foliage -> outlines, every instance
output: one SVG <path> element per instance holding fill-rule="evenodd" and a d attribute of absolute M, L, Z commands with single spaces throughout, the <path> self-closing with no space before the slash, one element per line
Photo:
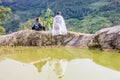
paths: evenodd
<path fill-rule="evenodd" d="M 81 20 L 75 19 L 69 19 L 65 21 L 67 28 L 71 31 L 79 31 L 81 22 L 79 21 Z"/>
<path fill-rule="evenodd" d="M 43 15 L 44 19 L 45 25 L 47 29 L 47 30 L 51 30 L 52 29 L 53 19 L 53 13 L 51 9 L 49 8 L 48 8 L 45 13 L 45 18 Z"/>
<path fill-rule="evenodd" d="M 3 25 L 8 18 L 8 15 L 11 11 L 11 9 L 6 7 L 0 6 L 0 26 L 1 24 L 0 29 L 0 34 L 5 34 L 5 30 L 6 31 L 4 27 L 2 27 L 2 23 Z"/>
<path fill-rule="evenodd" d="M 86 33 L 94 33 L 99 30 L 103 28 L 109 27 L 112 26 L 112 23 L 104 17 L 96 16 L 87 16 L 89 17 L 85 17 L 84 20 L 81 21 L 81 25 L 79 26 L 83 26 L 82 27 L 80 31 Z"/>
<path fill-rule="evenodd" d="M 8 2 L 2 1 L 2 5 L 6 6 L 11 8 L 14 14 L 19 17 L 18 20 L 13 20 L 9 19 L 8 24 L 6 24 L 10 26 L 6 26 L 6 30 L 7 32 L 10 30 L 14 31 L 18 30 L 20 24 L 25 23 L 27 23 L 28 19 L 33 19 L 40 16 L 40 15 L 42 16 L 41 18 L 42 22 L 41 23 L 47 26 L 48 31 L 50 26 L 51 28 L 52 23 L 52 16 L 48 18 L 48 15 L 55 13 L 58 11 L 60 11 L 63 13 L 63 17 L 66 19 L 66 23 L 68 27 L 69 30 L 78 31 L 82 32 L 93 33 L 102 28 L 107 27 L 113 26 L 116 25 L 120 25 L 120 0 L 84 0 L 71 0 L 73 1 L 65 0 L 67 1 L 61 0 L 41 0 L 15 0 L 11 2 Z"/>
<path fill-rule="evenodd" d="M 0 34 L 5 34 L 5 28 L 1 26 L 0 27 Z"/>
<path fill-rule="evenodd" d="M 6 21 L 8 17 L 7 14 L 10 13 L 11 9 L 9 8 L 5 8 L 7 7 L 0 6 L 0 24 L 2 24 Z"/>
<path fill-rule="evenodd" d="M 120 5 L 120 1 L 118 0 L 113 0 L 115 1 L 110 0 L 110 2 L 107 0 L 100 0 L 100 1 L 90 4 L 90 7 L 94 9 L 95 11 L 90 14 L 86 16 L 83 16 L 85 17 L 81 20 L 77 19 L 72 19 L 72 20 L 70 19 L 66 21 L 68 27 L 70 27 L 70 30 L 78 31 L 86 33 L 94 33 L 99 30 L 106 27 L 110 27 L 116 25 L 120 25 L 120 14 L 119 10 L 120 11 L 119 9 Z"/>
<path fill-rule="evenodd" d="M 22 23 L 20 23 L 19 26 L 19 30 L 22 30 L 31 29 L 32 25 L 32 20 L 30 19 L 27 20 L 29 21 Z"/>
<path fill-rule="evenodd" d="M 43 13 L 40 17 L 40 23 L 44 26 L 45 26 L 47 30 L 51 30 L 53 23 L 53 13 L 51 9 L 49 8 L 45 11 L 47 12 L 43 12 Z M 20 23 L 19 28 L 19 30 L 22 30 L 31 29 L 32 25 L 32 23 L 35 21 L 31 19 L 28 19 L 28 21 Z M 46 15 L 43 15 L 44 14 Z"/>
<path fill-rule="evenodd" d="M 89 13 L 93 10 L 89 8 L 88 4 L 90 4 L 96 1 L 97 0 L 86 0 L 88 1 L 80 0 L 71 0 L 73 1 L 65 0 L 67 1 L 62 0 L 58 1 L 60 0 L 49 0 L 51 1 L 47 0 L 48 1 L 44 0 L 45 1 L 41 0 L 15 0 L 12 2 L 4 2 L 4 0 L 2 4 L 11 8 L 12 8 L 15 13 L 18 12 L 19 12 L 18 14 L 24 18 L 26 18 L 28 16 L 31 18 L 36 16 L 38 17 L 43 9 L 44 9 L 44 12 L 48 7 L 54 11 L 52 12 L 56 12 L 55 13 L 59 10 L 63 12 L 65 14 L 62 14 L 66 17 L 64 18 L 71 18 L 75 17 L 78 18 L 78 17 L 80 18 L 84 16 L 85 15 L 89 14 Z M 73 14 L 76 13 L 76 15 Z M 26 15 L 27 14 L 29 15 Z M 23 17 L 24 16 L 26 17 Z"/>
<path fill-rule="evenodd" d="M 82 20 L 73 19 L 69 20 L 66 21 L 68 29 L 69 27 L 73 28 L 70 30 L 78 31 L 84 33 L 94 33 L 99 30 L 103 28 L 104 28 L 112 26 L 112 24 L 107 18 L 99 16 L 88 16 L 86 17 Z"/>

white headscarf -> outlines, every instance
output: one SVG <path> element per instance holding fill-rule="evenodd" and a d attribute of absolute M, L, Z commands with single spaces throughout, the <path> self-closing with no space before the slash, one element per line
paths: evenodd
<path fill-rule="evenodd" d="M 67 33 L 67 31 L 65 23 L 63 17 L 60 15 L 56 15 L 54 18 L 53 24 L 52 35 L 59 35 L 57 34 L 66 35 Z"/>

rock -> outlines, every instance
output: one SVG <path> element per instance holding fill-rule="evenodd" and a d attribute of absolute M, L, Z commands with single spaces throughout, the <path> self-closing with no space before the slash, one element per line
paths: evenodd
<path fill-rule="evenodd" d="M 102 29 L 97 32 L 96 33 L 93 38 L 93 40 L 92 38 L 88 46 L 90 47 L 88 48 L 94 48 L 107 49 L 113 49 L 120 50 L 120 26 L 115 26 L 113 27 Z"/>
<path fill-rule="evenodd" d="M 5 45 L 20 46 L 53 46 L 51 45 L 67 46 L 82 47 L 87 47 L 88 42 L 89 42 L 92 37 L 92 34 L 85 34 L 72 32 L 68 32 L 68 34 L 66 35 L 60 35 L 52 36 L 51 32 L 49 31 L 42 31 L 26 30 L 23 30 L 9 34 L 5 35 L 1 35 L 0 38 L 0 45 L 4 46 Z"/>
<path fill-rule="evenodd" d="M 88 47 L 88 44 L 89 42 L 92 38 L 93 34 L 86 34 L 82 33 L 70 32 L 70 33 L 75 35 L 73 39 L 68 42 L 70 43 L 67 43 L 67 46 L 71 46 L 80 47 Z"/>

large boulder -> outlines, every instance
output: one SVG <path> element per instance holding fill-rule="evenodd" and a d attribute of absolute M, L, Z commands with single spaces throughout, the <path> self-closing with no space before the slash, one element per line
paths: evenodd
<path fill-rule="evenodd" d="M 64 46 L 68 46 L 83 47 L 87 47 L 87 45 L 90 40 L 92 36 L 92 34 L 85 34 L 73 32 L 68 32 L 68 34 L 66 35 L 57 35 L 53 36 L 50 31 L 41 31 L 27 30 L 23 30 L 21 31 L 16 32 L 9 34 L 5 35 L 1 35 L 0 38 L 0 45 L 5 45 L 20 46 L 50 46 L 55 45 Z"/>
<path fill-rule="evenodd" d="M 93 40 L 92 38 L 89 44 L 89 48 L 94 48 L 107 49 L 113 49 L 120 50 L 120 26 L 115 26 L 113 27 L 102 29 L 97 32 L 96 33 L 93 38 Z"/>

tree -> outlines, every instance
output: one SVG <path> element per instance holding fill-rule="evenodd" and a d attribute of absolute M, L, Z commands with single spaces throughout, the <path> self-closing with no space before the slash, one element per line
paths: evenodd
<path fill-rule="evenodd" d="M 113 25 L 112 24 L 107 18 L 99 16 L 89 16 L 85 17 L 82 21 L 81 19 L 81 23 L 82 29 L 81 27 L 81 32 L 90 33 L 94 33 L 99 30 L 103 28 L 109 27 Z"/>
<path fill-rule="evenodd" d="M 11 11 L 11 9 L 6 7 L 0 6 L 0 24 L 2 24 L 6 21 L 8 17 L 8 13 L 12 12 Z"/>
<path fill-rule="evenodd" d="M 48 31 L 49 30 L 52 28 L 53 20 L 53 13 L 51 9 L 49 7 L 46 11 L 44 19 L 44 23 L 43 24 L 45 23 L 45 25 Z"/>
<path fill-rule="evenodd" d="M 9 8 L 5 8 L 7 7 L 0 6 L 0 25 L 4 24 L 8 17 L 8 13 L 12 12 L 11 11 L 11 9 Z M 0 34 L 5 34 L 5 30 L 6 31 L 4 27 L 0 26 Z"/>
<path fill-rule="evenodd" d="M 28 19 L 28 21 L 23 23 L 22 21 L 19 25 L 19 30 L 22 30 L 31 29 L 32 25 L 32 20 L 30 19 Z"/>

